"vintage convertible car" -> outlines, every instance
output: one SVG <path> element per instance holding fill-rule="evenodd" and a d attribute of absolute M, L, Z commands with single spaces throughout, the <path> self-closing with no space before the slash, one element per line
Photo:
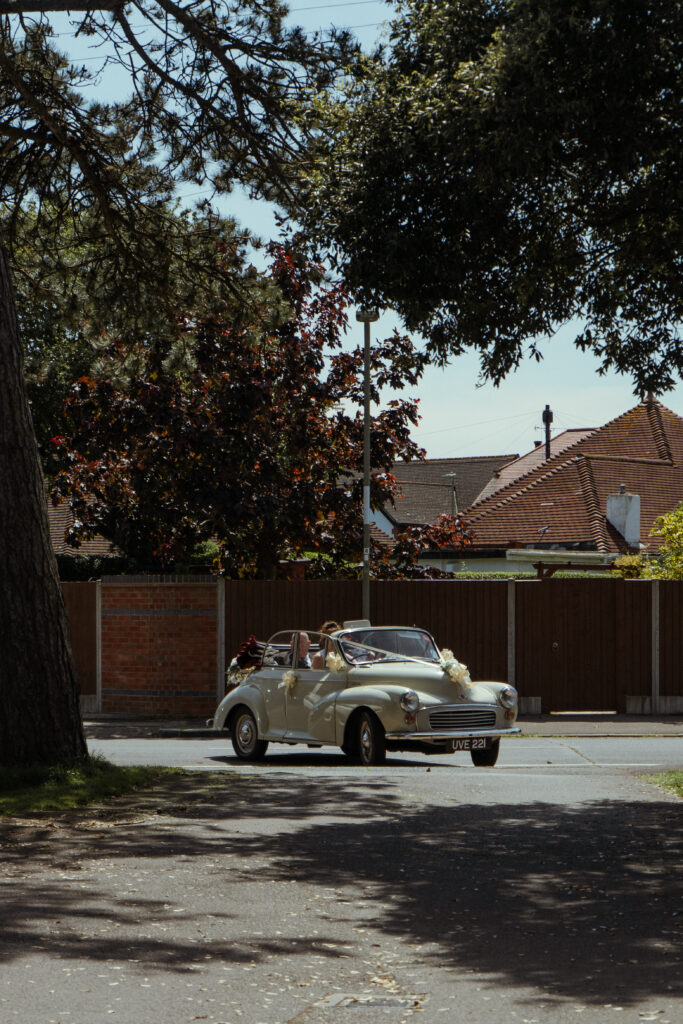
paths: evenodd
<path fill-rule="evenodd" d="M 518 697 L 515 688 L 501 682 L 472 682 L 467 669 L 447 650 L 440 651 L 430 633 L 415 627 L 374 627 L 364 621 L 344 624 L 342 630 L 330 635 L 301 630 L 280 631 L 265 644 L 251 643 L 251 656 L 234 660 L 227 675 L 228 690 L 210 723 L 217 730 L 229 730 L 236 755 L 245 761 L 263 758 L 270 741 L 311 746 L 336 745 L 356 761 L 366 766 L 383 762 L 387 750 L 417 750 L 434 755 L 468 749 L 475 765 L 490 767 L 497 762 L 500 738 L 521 732 L 516 726 Z"/>

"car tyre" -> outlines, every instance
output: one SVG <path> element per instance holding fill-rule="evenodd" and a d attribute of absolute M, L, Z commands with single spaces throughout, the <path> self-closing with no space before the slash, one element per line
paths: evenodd
<path fill-rule="evenodd" d="M 489 748 L 482 750 L 471 750 L 471 755 L 472 761 L 475 766 L 486 767 L 494 767 L 499 757 L 500 739 L 494 740 Z"/>
<path fill-rule="evenodd" d="M 371 711 L 360 711 L 349 724 L 344 744 L 341 749 L 357 763 L 366 766 L 378 765 L 384 763 L 386 756 L 386 747 L 384 731 L 377 717 Z"/>
<path fill-rule="evenodd" d="M 247 707 L 241 707 L 236 710 L 231 719 L 231 738 L 234 751 L 237 757 L 246 761 L 257 761 L 263 759 L 268 747 L 268 742 L 258 738 L 257 724 L 253 714 Z"/>

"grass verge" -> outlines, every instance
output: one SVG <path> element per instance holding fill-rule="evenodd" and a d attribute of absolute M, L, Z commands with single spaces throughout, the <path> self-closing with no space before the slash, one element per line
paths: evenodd
<path fill-rule="evenodd" d="M 182 770 L 155 766 L 116 766 L 97 755 L 72 767 L 44 766 L 39 765 L 20 769 L 0 767 L 0 816 L 32 816 L 100 803 L 108 799 L 153 786 L 162 778 L 174 774 L 182 774 Z"/>
<path fill-rule="evenodd" d="M 647 781 L 653 784 L 669 790 L 675 793 L 683 799 L 683 771 L 678 771 L 671 771 L 649 775 L 645 777 Z"/>

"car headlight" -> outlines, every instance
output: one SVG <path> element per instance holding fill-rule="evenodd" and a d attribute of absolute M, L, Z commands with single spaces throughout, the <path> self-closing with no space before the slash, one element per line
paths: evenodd
<path fill-rule="evenodd" d="M 403 710 L 409 712 L 415 712 L 419 707 L 419 703 L 420 703 L 418 695 L 415 691 L 409 690 L 402 694 L 399 700 L 400 705 Z"/>
<path fill-rule="evenodd" d="M 506 686 L 500 691 L 499 696 L 500 703 L 506 708 L 510 709 L 516 706 L 518 698 L 517 692 L 512 686 Z"/>

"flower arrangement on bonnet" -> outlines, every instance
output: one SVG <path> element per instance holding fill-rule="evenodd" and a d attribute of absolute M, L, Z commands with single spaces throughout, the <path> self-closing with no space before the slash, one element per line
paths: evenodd
<path fill-rule="evenodd" d="M 442 649 L 441 654 L 440 665 L 452 681 L 464 687 L 472 685 L 472 682 L 469 671 L 466 665 L 460 662 L 454 657 L 453 652 L 448 649 Z"/>

